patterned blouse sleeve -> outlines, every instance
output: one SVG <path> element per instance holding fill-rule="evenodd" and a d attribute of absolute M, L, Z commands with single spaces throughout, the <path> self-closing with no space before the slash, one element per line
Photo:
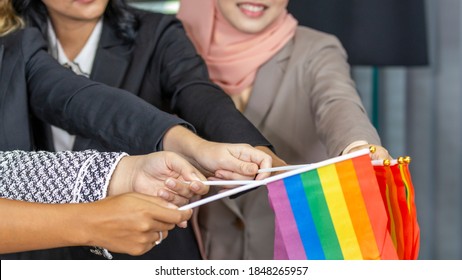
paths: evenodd
<path fill-rule="evenodd" d="M 0 152 L 0 197 L 17 200 L 45 203 L 72 203 L 93 202 L 105 198 L 110 179 L 120 159 L 128 154 L 123 153 L 103 152 L 88 150 L 77 152 L 72 151 L 58 152 L 48 152 L 42 151 L 36 152 L 14 151 Z"/>

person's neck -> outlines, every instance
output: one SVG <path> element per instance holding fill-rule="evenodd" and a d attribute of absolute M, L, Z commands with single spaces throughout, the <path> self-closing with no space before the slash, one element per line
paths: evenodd
<path fill-rule="evenodd" d="M 91 35 L 98 21 L 72 21 L 70 20 L 65 22 L 61 21 L 55 21 L 51 19 L 55 33 L 68 59 L 72 61 L 76 58 L 83 48 Z"/>

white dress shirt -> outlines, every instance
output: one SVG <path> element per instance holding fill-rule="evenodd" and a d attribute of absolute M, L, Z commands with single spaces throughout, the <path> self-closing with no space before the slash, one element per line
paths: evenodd
<path fill-rule="evenodd" d="M 52 56 L 61 64 L 73 70 L 77 74 L 85 76 L 89 79 L 91 72 L 102 30 L 102 18 L 97 24 L 82 50 L 77 56 L 74 61 L 70 61 L 65 54 L 61 45 L 55 34 L 54 30 L 50 21 L 48 21 L 48 35 L 49 49 Z M 75 140 L 75 136 L 60 128 L 52 126 L 53 143 L 56 151 L 72 150 Z"/>

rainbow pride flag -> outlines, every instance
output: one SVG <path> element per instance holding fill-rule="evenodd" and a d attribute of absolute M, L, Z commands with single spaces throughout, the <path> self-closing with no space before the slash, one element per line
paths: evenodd
<path fill-rule="evenodd" d="M 270 202 L 274 210 L 276 219 L 275 240 L 275 259 L 311 259 L 315 260 L 336 259 L 398 259 L 397 253 L 388 230 L 388 218 L 368 151 L 366 150 L 342 156 L 282 174 L 282 178 L 267 184 Z"/>

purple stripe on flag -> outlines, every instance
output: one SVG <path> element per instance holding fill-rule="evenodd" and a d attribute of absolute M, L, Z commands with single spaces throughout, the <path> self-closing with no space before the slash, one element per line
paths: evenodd
<path fill-rule="evenodd" d="M 282 216 L 276 218 L 278 221 L 278 226 L 282 229 L 294 228 L 297 229 L 297 225 L 290 204 L 283 180 L 279 180 L 268 184 L 269 197 L 274 208 L 279 210 L 276 215 L 280 214 Z M 298 230 L 291 231 L 296 234 L 288 234 L 289 231 L 283 230 L 285 231 L 280 231 L 283 240 L 286 245 L 287 251 L 290 259 L 300 260 L 307 259 L 303 244 L 299 234 L 298 235 Z"/>
<path fill-rule="evenodd" d="M 277 218 L 275 221 L 275 232 L 274 251 L 274 257 L 273 255 L 274 260 L 288 260 L 289 258 L 282 237 L 281 231 L 278 222 Z"/>

